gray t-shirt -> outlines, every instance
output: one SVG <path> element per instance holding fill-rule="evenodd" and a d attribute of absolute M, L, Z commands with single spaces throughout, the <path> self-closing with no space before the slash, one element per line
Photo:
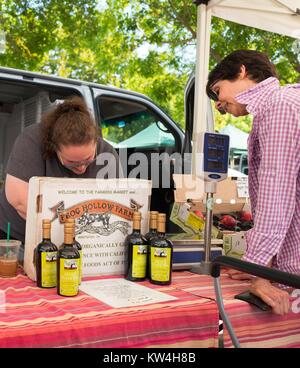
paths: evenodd
<path fill-rule="evenodd" d="M 63 166 L 55 153 L 49 160 L 44 160 L 42 156 L 41 124 L 35 124 L 26 128 L 18 137 L 15 142 L 10 155 L 6 169 L 6 173 L 29 183 L 30 177 L 37 176 L 77 178 L 107 178 L 122 177 L 122 171 L 119 164 L 119 159 L 117 154 L 113 147 L 101 138 L 98 139 L 97 148 L 97 161 L 88 166 L 84 174 L 78 175 Z M 9 221 L 11 225 L 11 236 L 24 242 L 25 238 L 25 221 L 21 218 L 17 212 L 8 202 L 5 193 L 5 184 L 0 197 L 0 229 L 5 232 Z"/>

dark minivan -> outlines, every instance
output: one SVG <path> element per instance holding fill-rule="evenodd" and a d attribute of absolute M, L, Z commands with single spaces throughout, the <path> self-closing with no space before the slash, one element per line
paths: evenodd
<path fill-rule="evenodd" d="M 68 96 L 75 95 L 82 96 L 101 129 L 103 138 L 113 145 L 123 159 L 122 161 L 124 172 L 128 175 L 139 163 L 129 159 L 135 153 L 143 153 L 147 159 L 148 170 L 143 170 L 143 179 L 154 179 L 152 171 L 155 167 L 156 176 L 151 199 L 151 209 L 163 212 L 168 212 L 174 200 L 173 192 L 172 173 L 176 164 L 176 159 L 182 157 L 182 154 L 191 152 L 191 145 L 194 99 L 194 77 L 189 80 L 185 94 L 186 133 L 160 108 L 149 98 L 139 93 L 103 85 L 8 68 L 0 68 L 0 187 L 3 185 L 6 165 L 11 149 L 16 138 L 24 128 L 32 124 L 40 123 L 42 114 Z M 213 124 L 212 110 L 210 106 L 208 117 L 208 130 L 212 130 Z M 169 175 L 169 185 L 162 185 L 162 175 Z M 167 153 L 166 157 L 173 157 L 169 161 L 165 159 L 163 153 Z M 151 161 L 150 157 L 160 158 L 156 162 Z"/>

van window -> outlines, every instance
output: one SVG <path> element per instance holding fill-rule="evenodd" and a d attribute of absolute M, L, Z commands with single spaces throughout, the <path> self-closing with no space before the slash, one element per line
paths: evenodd
<path fill-rule="evenodd" d="M 71 88 L 61 88 L 54 85 L 49 85 L 45 86 L 21 81 L 5 81 L 1 80 L 0 87 L 0 190 L 3 185 L 5 177 L 5 168 L 13 145 L 18 135 L 27 127 L 33 124 L 40 123 L 42 115 L 54 106 L 58 100 L 62 100 L 71 95 L 79 94 Z"/>
<path fill-rule="evenodd" d="M 144 149 L 175 147 L 175 138 L 158 116 L 146 106 L 137 102 L 115 97 L 107 96 L 101 96 L 98 100 L 103 138 L 116 148 L 146 148 Z"/>

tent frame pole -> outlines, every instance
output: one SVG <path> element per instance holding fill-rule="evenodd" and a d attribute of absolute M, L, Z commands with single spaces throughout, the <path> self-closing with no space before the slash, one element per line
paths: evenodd
<path fill-rule="evenodd" d="M 211 15 L 211 11 L 207 9 L 208 0 L 197 0 L 197 36 L 196 59 L 200 62 L 196 62 L 195 75 L 195 93 L 194 112 L 193 133 L 192 142 L 193 140 L 192 157 L 192 174 L 197 175 L 201 170 L 199 159 L 197 156 L 197 152 L 201 134 L 207 130 L 207 98 L 205 90 L 206 80 L 207 82 L 209 60 L 210 48 L 210 37 Z"/>

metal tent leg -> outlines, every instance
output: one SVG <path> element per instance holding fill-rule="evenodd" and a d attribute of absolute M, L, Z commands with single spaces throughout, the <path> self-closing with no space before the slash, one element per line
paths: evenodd
<path fill-rule="evenodd" d="M 227 328 L 232 341 L 235 348 L 239 348 L 241 347 L 232 327 L 231 323 L 225 311 L 223 302 L 221 289 L 220 284 L 220 279 L 221 278 L 218 277 L 214 278 L 214 283 L 216 298 L 217 303 L 219 311 L 220 314 L 224 324 Z"/>

